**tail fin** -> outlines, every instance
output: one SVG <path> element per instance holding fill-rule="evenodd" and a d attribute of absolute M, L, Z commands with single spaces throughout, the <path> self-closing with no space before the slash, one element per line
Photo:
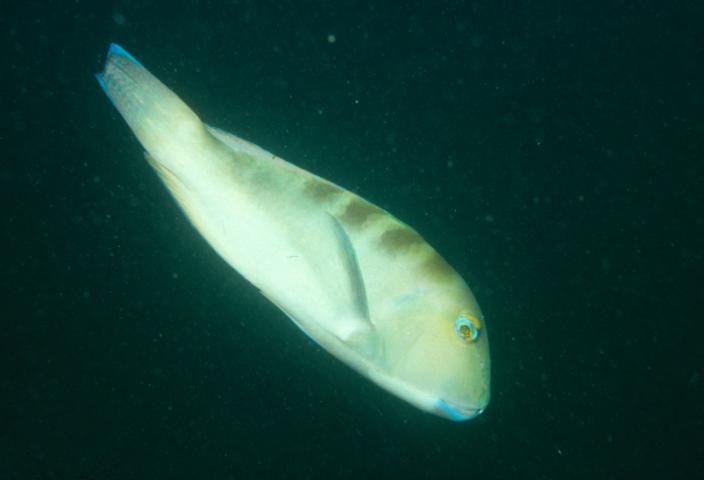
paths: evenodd
<path fill-rule="evenodd" d="M 111 44 L 108 52 L 104 70 L 96 75 L 99 84 L 148 152 L 155 158 L 161 157 L 164 149 L 172 148 L 175 142 L 188 141 L 194 135 L 202 135 L 205 129 L 197 115 L 173 92 L 154 76 L 146 68 L 124 49 L 116 44 Z"/>

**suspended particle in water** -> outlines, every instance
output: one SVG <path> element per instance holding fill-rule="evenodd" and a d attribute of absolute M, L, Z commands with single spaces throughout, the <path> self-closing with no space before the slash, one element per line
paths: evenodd
<path fill-rule="evenodd" d="M 112 18 L 115 23 L 120 26 L 124 26 L 127 22 L 127 21 L 126 17 L 121 13 L 119 12 L 115 12 L 112 14 Z"/>

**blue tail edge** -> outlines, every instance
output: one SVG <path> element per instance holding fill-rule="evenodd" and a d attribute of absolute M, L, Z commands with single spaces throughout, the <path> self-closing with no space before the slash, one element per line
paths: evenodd
<path fill-rule="evenodd" d="M 109 58 L 113 55 L 117 55 L 122 56 L 127 58 L 133 62 L 143 67 L 139 61 L 133 56 L 123 48 L 119 45 L 115 43 L 111 43 L 108 51 L 107 58 Z"/>
<path fill-rule="evenodd" d="M 135 63 L 143 68 L 143 65 L 133 56 L 122 47 L 115 43 L 111 43 L 106 57 L 106 64 L 113 55 L 124 57 Z M 96 73 L 95 76 L 99 84 L 102 89 L 109 97 L 104 80 L 101 73 Z"/>

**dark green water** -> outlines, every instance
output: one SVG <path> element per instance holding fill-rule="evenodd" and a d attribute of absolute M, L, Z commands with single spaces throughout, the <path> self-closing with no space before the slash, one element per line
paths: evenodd
<path fill-rule="evenodd" d="M 309 478 L 461 478 L 472 479 L 557 478 L 696 478 L 704 473 L 704 356 L 702 319 L 704 216 L 704 8 L 700 2 L 543 2 L 172 2 L 20 2 L 0 10 L 2 49 L 0 156 L 2 279 L 0 410 L 0 479 Z M 457 425 L 423 413 L 386 394 L 323 352 L 215 255 L 185 219 L 142 157 L 141 148 L 94 81 L 110 41 L 120 43 L 184 98 L 209 123 L 234 132 L 299 165 L 360 193 L 417 228 L 465 277 L 474 290 L 490 325 L 493 368 L 493 399 L 488 411 L 474 421 Z"/>

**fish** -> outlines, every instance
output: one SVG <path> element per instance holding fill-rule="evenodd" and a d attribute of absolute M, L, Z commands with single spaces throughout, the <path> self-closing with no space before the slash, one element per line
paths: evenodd
<path fill-rule="evenodd" d="M 125 49 L 114 43 L 109 47 L 103 71 L 96 74 L 97 81 L 141 144 L 146 159 L 189 220 L 215 252 L 323 349 L 385 390 L 423 411 L 457 422 L 475 418 L 486 409 L 490 398 L 490 356 L 486 322 L 474 295 L 461 276 L 415 230 L 384 210 L 354 193 L 282 159 L 252 143 L 202 121 L 197 114 Z"/>

